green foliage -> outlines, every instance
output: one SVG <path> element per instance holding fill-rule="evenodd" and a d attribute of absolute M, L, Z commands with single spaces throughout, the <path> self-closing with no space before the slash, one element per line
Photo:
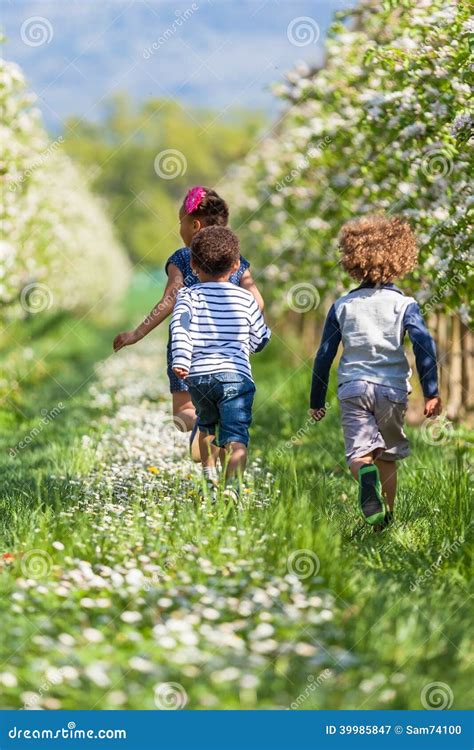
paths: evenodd
<path fill-rule="evenodd" d="M 422 689 L 434 681 L 447 683 L 456 709 L 469 707 L 469 654 L 467 638 L 469 570 L 465 547 L 469 526 L 467 433 L 453 432 L 443 450 L 425 443 L 420 430 L 410 430 L 414 454 L 402 465 L 395 526 L 381 536 L 366 530 L 350 542 L 349 534 L 358 522 L 355 485 L 344 464 L 342 435 L 334 398 L 323 422 L 309 423 L 306 407 L 311 371 L 309 362 L 302 362 L 298 371 L 288 366 L 282 347 L 271 348 L 254 359 L 258 388 L 249 467 L 251 490 L 239 512 L 222 503 L 214 506 L 198 501 L 199 485 L 180 453 L 173 459 L 173 433 L 158 431 L 169 407 L 164 379 L 157 379 L 157 368 L 165 369 L 164 340 L 151 338 L 100 366 L 97 379 L 84 382 L 94 356 L 108 357 L 110 341 L 83 321 L 77 337 L 62 341 L 57 350 L 56 380 L 45 378 L 21 402 L 22 417 L 2 437 L 0 520 L 0 613 L 3 624 L 0 640 L 2 707 L 156 709 L 157 686 L 177 682 L 187 694 L 187 708 L 420 709 Z M 64 398 L 66 408 L 12 458 L 8 451 L 39 424 L 38 404 L 49 409 Z M 320 570 L 289 569 L 289 561 L 298 550 L 310 564 L 316 554 Z M 60 358 L 73 365 L 61 379 Z M 151 455 L 161 470 L 148 472 Z M 131 314 L 139 300 L 132 298 L 127 306 Z M 65 400 L 63 387 L 75 395 Z M 142 299 L 141 284 L 134 295 Z"/>
<path fill-rule="evenodd" d="M 235 173 L 229 186 L 230 201 L 241 207 L 239 221 L 247 227 L 243 234 L 246 247 L 254 249 L 276 309 L 282 307 L 282 289 L 299 281 L 313 283 L 322 294 L 336 295 L 351 283 L 338 264 L 337 235 L 341 224 L 354 216 L 380 211 L 406 216 L 417 231 L 420 247 L 420 265 L 406 283 L 417 295 L 425 310 L 457 311 L 467 323 L 469 293 L 472 287 L 472 184 L 472 114 L 468 111 L 472 70 L 469 40 L 474 30 L 467 3 L 444 0 L 375 4 L 370 0 L 361 0 L 354 10 L 344 12 L 330 30 L 325 67 L 315 72 L 300 64 L 275 91 L 290 105 L 275 136 L 267 138 Z"/>
<path fill-rule="evenodd" d="M 174 101 L 151 98 L 135 109 L 124 95 L 110 102 L 106 117 L 101 124 L 92 124 L 76 118 L 68 122 L 66 145 L 68 152 L 79 162 L 86 166 L 97 190 L 106 197 L 116 228 L 133 261 L 147 265 L 162 263 L 181 242 L 179 235 L 178 211 L 187 188 L 195 184 L 204 184 L 218 188 L 230 164 L 243 158 L 250 148 L 263 121 L 262 116 L 256 113 L 233 111 L 224 118 L 216 113 L 201 109 L 183 108 Z M 171 149 L 174 153 L 167 157 L 166 152 Z M 159 174 L 160 167 L 165 176 Z"/>
<path fill-rule="evenodd" d="M 115 236 L 101 200 L 91 193 L 85 175 L 62 150 L 62 137 L 50 143 L 42 124 L 40 114 L 33 106 L 34 97 L 28 93 L 22 71 L 16 64 L 4 61 L 1 65 L 0 100 L 3 116 L 3 142 L 1 168 L 3 187 L 0 211 L 2 234 L 0 245 L 0 323 L 4 324 L 38 313 L 60 314 L 63 310 L 83 312 L 93 306 L 103 311 L 110 308 L 127 286 L 130 271 L 127 257 Z"/>

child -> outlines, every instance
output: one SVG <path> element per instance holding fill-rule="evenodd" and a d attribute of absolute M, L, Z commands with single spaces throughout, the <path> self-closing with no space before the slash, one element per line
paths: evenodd
<path fill-rule="evenodd" d="M 255 388 L 249 362 L 249 354 L 261 350 L 268 342 L 271 334 L 265 323 L 257 302 L 250 292 L 231 283 L 230 279 L 241 263 L 238 238 L 228 228 L 213 226 L 202 229 L 191 241 L 191 268 L 199 279 L 199 284 L 179 292 L 171 322 L 173 371 L 178 378 L 185 378 L 198 416 L 199 444 L 204 476 L 210 486 L 214 485 L 217 477 L 215 455 L 211 448 L 215 443 L 226 452 L 225 478 L 227 483 L 236 478 L 239 482 L 245 470 Z"/>
<path fill-rule="evenodd" d="M 409 446 L 403 427 L 411 373 L 404 353 L 403 342 L 407 332 L 413 346 L 417 369 L 425 399 L 424 413 L 428 418 L 438 415 L 442 407 L 438 391 L 435 345 L 425 325 L 418 305 L 414 299 L 406 296 L 393 284 L 393 280 L 412 270 L 417 260 L 416 240 L 408 224 L 399 217 L 367 216 L 347 223 L 342 228 L 340 239 L 343 266 L 353 278 L 361 282 L 358 288 L 338 299 L 329 310 L 320 345 L 314 363 L 310 405 L 313 418 L 318 421 L 326 415 L 324 406 L 330 369 L 341 340 L 344 347 L 338 370 L 338 391 L 346 449 L 346 457 L 352 474 L 359 484 L 359 501 L 364 519 L 379 531 L 392 521 L 397 481 L 396 461 L 409 455 Z"/>
<path fill-rule="evenodd" d="M 163 296 L 147 317 L 135 330 L 120 333 L 114 338 L 113 347 L 116 352 L 123 347 L 138 342 L 170 315 L 174 307 L 177 293 L 183 286 L 190 287 L 200 282 L 190 266 L 190 251 L 189 246 L 193 237 L 204 227 L 213 225 L 226 226 L 229 214 L 227 204 L 214 190 L 200 186 L 189 189 L 179 213 L 180 227 L 180 234 L 186 246 L 178 250 L 168 259 L 165 269 L 168 276 L 168 281 Z M 171 367 L 171 339 L 167 349 L 168 368 L 167 370 L 173 402 L 173 415 L 176 428 L 185 431 L 193 430 L 196 418 L 195 410 L 189 395 L 187 384 L 175 376 Z M 248 261 L 241 257 L 229 280 L 233 284 L 238 285 L 252 294 L 262 310 L 263 301 L 250 272 Z"/>

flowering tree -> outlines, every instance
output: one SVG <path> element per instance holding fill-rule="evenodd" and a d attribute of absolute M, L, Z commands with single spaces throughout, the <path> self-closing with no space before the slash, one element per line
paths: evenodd
<path fill-rule="evenodd" d="M 469 113 L 469 36 L 474 30 L 466 5 L 442 0 L 375 3 L 371 0 L 362 0 L 356 9 L 340 14 L 330 30 L 325 67 L 315 72 L 300 64 L 275 91 L 290 105 L 272 136 L 263 140 L 234 175 L 228 193 L 240 209 L 239 219 L 245 249 L 257 259 L 276 311 L 288 303 L 303 310 L 314 306 L 310 291 L 298 301 L 282 293 L 282 288 L 297 289 L 306 282 L 316 295 L 335 294 L 350 282 L 338 266 L 337 234 L 342 222 L 357 215 L 381 210 L 406 216 L 416 229 L 420 244 L 420 265 L 406 282 L 428 311 L 457 312 L 466 323 L 468 319 L 467 292 L 472 282 L 469 247 L 468 209 L 474 201 L 468 175 L 472 162 L 472 117 Z"/>
<path fill-rule="evenodd" d="M 3 61 L 0 71 L 0 102 L 3 110 L 1 171 L 2 177 L 2 199 L 0 207 L 2 222 L 2 237 L 0 245 L 0 318 L 8 319 L 50 308 L 71 310 L 95 307 L 101 310 L 106 303 L 124 291 L 128 280 L 129 265 L 124 252 L 117 242 L 99 199 L 89 191 L 84 176 L 62 151 L 60 138 L 50 144 L 42 125 L 39 112 L 32 106 L 34 99 L 27 91 L 23 74 L 16 64 Z"/>

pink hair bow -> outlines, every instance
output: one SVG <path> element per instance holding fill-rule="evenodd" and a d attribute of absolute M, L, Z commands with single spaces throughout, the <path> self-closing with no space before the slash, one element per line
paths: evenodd
<path fill-rule="evenodd" d="M 187 214 L 190 214 L 197 210 L 202 200 L 206 196 L 206 191 L 204 187 L 200 186 L 196 186 L 191 188 L 190 188 L 186 195 L 184 202 L 184 207 Z"/>

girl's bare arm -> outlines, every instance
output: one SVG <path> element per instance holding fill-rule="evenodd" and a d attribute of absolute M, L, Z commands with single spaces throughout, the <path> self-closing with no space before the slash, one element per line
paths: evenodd
<path fill-rule="evenodd" d="M 113 344 L 114 351 L 118 351 L 125 346 L 133 344 L 141 340 L 151 331 L 168 317 L 173 310 L 178 292 L 184 286 L 184 281 L 181 271 L 173 264 L 169 264 L 168 269 L 168 281 L 162 297 L 139 326 L 133 330 L 119 333 L 115 338 Z"/>
<path fill-rule="evenodd" d="M 246 269 L 241 278 L 240 282 L 240 286 L 248 291 L 252 293 L 261 311 L 263 311 L 264 307 L 264 301 L 256 285 L 251 273 L 249 269 Z"/>

